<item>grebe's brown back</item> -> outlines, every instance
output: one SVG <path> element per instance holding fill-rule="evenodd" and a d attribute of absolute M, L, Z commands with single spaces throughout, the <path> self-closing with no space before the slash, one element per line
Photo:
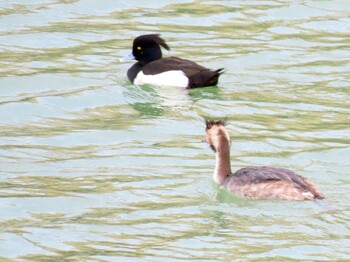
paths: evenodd
<path fill-rule="evenodd" d="M 226 120 L 222 120 L 216 121 L 206 120 L 206 134 L 204 139 L 210 146 L 215 153 L 216 157 L 216 165 L 213 178 L 216 183 L 226 188 L 227 190 L 236 195 L 249 198 L 264 199 L 306 200 L 320 199 L 325 198 L 320 191 L 311 181 L 289 170 L 282 168 L 271 167 L 263 166 L 259 167 L 255 166 L 243 168 L 233 173 L 231 172 L 230 157 L 230 149 L 231 141 L 227 130 L 225 127 Z"/>

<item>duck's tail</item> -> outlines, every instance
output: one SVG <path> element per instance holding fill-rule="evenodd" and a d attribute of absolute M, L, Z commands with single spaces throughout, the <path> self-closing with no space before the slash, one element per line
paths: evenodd
<path fill-rule="evenodd" d="M 209 70 L 201 71 L 191 76 L 189 80 L 188 88 L 195 88 L 200 87 L 213 86 L 217 85 L 219 77 L 223 72 L 224 68 L 218 68 L 220 69 L 213 70 Z"/>

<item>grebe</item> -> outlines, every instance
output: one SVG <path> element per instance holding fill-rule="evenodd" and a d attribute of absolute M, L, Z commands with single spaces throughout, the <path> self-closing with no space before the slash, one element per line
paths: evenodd
<path fill-rule="evenodd" d="M 154 85 L 193 88 L 217 85 L 219 76 L 222 72 L 223 68 L 212 70 L 204 67 L 192 61 L 174 57 L 162 58 L 161 46 L 167 50 L 171 49 L 162 38 L 157 34 L 148 34 L 139 36 L 133 40 L 132 54 L 120 59 L 121 62 L 135 59 L 137 62 L 128 70 L 127 75 L 132 84 L 139 85 L 149 84 Z"/>
<path fill-rule="evenodd" d="M 311 181 L 289 170 L 282 168 L 271 167 L 263 166 L 259 167 L 255 166 L 243 168 L 233 173 L 231 172 L 230 157 L 230 148 L 231 142 L 229 134 L 225 126 L 227 119 L 217 121 L 205 120 L 206 126 L 206 135 L 204 139 L 215 153 L 216 157 L 216 165 L 213 178 L 216 183 L 224 187 L 231 193 L 242 197 L 260 199 L 273 199 L 296 200 L 307 200 L 320 199 L 325 198 L 320 191 Z"/>

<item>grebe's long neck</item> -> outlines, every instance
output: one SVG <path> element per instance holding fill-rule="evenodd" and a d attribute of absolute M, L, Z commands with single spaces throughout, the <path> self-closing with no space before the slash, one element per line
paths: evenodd
<path fill-rule="evenodd" d="M 216 150 L 216 165 L 213 178 L 216 183 L 218 184 L 222 184 L 227 178 L 227 177 L 231 175 L 230 154 L 230 143 L 226 137 L 224 136 L 219 136 L 218 138 L 218 142 Z"/>

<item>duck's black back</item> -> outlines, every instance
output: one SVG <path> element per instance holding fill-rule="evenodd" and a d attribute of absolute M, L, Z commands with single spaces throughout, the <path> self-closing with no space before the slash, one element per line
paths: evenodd
<path fill-rule="evenodd" d="M 168 71 L 181 70 L 189 80 L 188 88 L 200 87 L 216 85 L 219 77 L 223 69 L 213 70 L 206 68 L 192 61 L 175 57 L 170 57 L 168 58 L 162 58 L 155 61 L 150 62 L 142 67 L 142 72 L 146 75 L 154 75 Z"/>

